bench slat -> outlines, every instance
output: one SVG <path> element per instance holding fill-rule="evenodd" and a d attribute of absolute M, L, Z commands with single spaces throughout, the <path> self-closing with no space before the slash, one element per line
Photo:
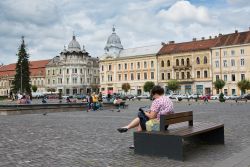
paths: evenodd
<path fill-rule="evenodd" d="M 170 119 L 177 118 L 185 116 L 189 116 L 193 115 L 193 111 L 184 111 L 186 112 L 181 112 L 165 115 L 160 115 L 164 118 L 162 119 Z"/>
<path fill-rule="evenodd" d="M 176 118 L 165 120 L 165 124 L 168 125 L 177 123 L 189 121 L 193 120 L 193 116 L 186 116 L 182 117 Z"/>

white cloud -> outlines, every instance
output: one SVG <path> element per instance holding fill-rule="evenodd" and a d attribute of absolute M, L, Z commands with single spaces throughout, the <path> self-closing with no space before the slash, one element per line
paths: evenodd
<path fill-rule="evenodd" d="M 209 24 L 211 21 L 208 11 L 205 7 L 201 6 L 197 7 L 193 5 L 188 1 L 178 1 L 167 10 L 163 9 L 158 13 L 158 16 L 164 19 L 174 22 L 178 23 L 187 22 L 195 22 L 203 24 Z"/>
<path fill-rule="evenodd" d="M 20 41 L 21 36 L 25 35 L 25 40 L 28 45 L 28 50 L 30 54 L 30 59 L 34 60 L 51 58 L 59 54 L 64 45 L 68 45 L 72 38 L 73 30 L 77 39 L 81 46 L 85 45 L 86 50 L 93 56 L 101 56 L 108 37 L 112 32 L 111 29 L 113 24 L 115 24 L 117 33 L 120 37 L 124 48 L 138 47 L 139 46 L 159 43 L 163 41 L 168 41 L 172 40 L 179 41 L 188 41 L 195 37 L 199 38 L 203 36 L 207 37 L 210 35 L 218 35 L 218 33 L 226 33 L 234 31 L 234 27 L 240 30 L 246 30 L 249 26 L 248 21 L 250 17 L 250 5 L 248 2 L 242 5 L 243 0 L 225 0 L 229 3 L 222 7 L 216 3 L 212 4 L 207 1 L 199 1 L 198 5 L 196 1 L 178 0 L 128 0 L 124 1 L 108 0 L 104 3 L 99 0 L 35 0 L 22 0 L 18 1 L 14 0 L 5 0 L 0 2 L 0 62 L 9 63 L 16 62 L 16 54 Z"/>

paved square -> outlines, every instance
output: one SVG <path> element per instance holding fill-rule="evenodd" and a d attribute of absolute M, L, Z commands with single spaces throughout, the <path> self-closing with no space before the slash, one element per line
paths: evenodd
<path fill-rule="evenodd" d="M 217 164 L 223 165 L 223 162 L 235 158 L 235 163 L 239 159 L 241 154 L 246 155 L 250 153 L 244 153 L 244 150 L 249 150 L 250 140 L 250 120 L 250 104 L 246 103 L 242 103 L 238 104 L 229 102 L 224 104 L 212 102 L 208 104 L 198 103 L 193 103 L 189 105 L 183 102 L 179 103 L 175 103 L 175 111 L 194 110 L 194 121 L 208 121 L 225 123 L 225 145 L 203 145 L 189 144 L 185 153 L 185 162 L 170 160 L 165 157 L 152 157 L 135 155 L 133 151 L 127 147 L 133 143 L 133 134 L 131 130 L 127 133 L 121 134 L 116 131 L 117 128 L 126 124 L 137 115 L 138 107 L 151 104 L 149 101 L 141 101 L 131 102 L 128 109 L 123 110 L 120 112 L 112 111 L 88 112 L 84 111 L 76 112 L 49 113 L 46 117 L 40 114 L 34 114 L 7 116 L 0 116 L 0 166 L 9 167 L 16 167 L 51 166 L 55 167 L 84 166 L 102 167 L 135 166 L 158 166 L 179 167 L 183 166 L 196 167 L 210 167 Z M 249 161 L 245 161 L 245 165 L 249 165 Z"/>

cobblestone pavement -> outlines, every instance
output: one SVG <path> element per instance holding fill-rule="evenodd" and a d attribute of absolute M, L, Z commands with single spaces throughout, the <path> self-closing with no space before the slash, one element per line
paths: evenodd
<path fill-rule="evenodd" d="M 185 162 L 170 160 L 165 157 L 154 157 L 135 155 L 133 151 L 128 148 L 133 142 L 133 131 L 127 133 L 121 134 L 116 131 L 117 128 L 126 124 L 136 115 L 139 106 L 149 105 L 150 101 L 131 101 L 128 109 L 123 110 L 120 112 L 112 111 L 88 112 L 84 111 L 76 112 L 72 112 L 50 113 L 46 116 L 39 114 L 16 115 L 8 116 L 0 116 L 0 167 L 35 167 L 39 166 L 50 167 L 93 167 L 121 167 L 126 166 L 130 167 L 135 166 L 151 167 L 155 166 L 182 167 L 210 167 L 219 162 L 229 158 L 236 154 L 241 152 L 250 145 L 250 120 L 250 103 L 225 103 L 227 104 L 213 103 L 206 104 L 200 103 L 193 103 L 189 105 L 183 102 L 179 103 L 175 103 L 175 111 L 194 110 L 194 121 L 205 121 L 220 122 L 225 124 L 225 145 L 203 145 L 189 144 L 185 153 Z"/>

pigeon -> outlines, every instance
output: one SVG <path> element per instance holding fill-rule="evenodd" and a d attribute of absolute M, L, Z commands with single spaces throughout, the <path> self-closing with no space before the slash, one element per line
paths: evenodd
<path fill-rule="evenodd" d="M 46 112 L 42 114 L 45 116 L 48 114 Z"/>

